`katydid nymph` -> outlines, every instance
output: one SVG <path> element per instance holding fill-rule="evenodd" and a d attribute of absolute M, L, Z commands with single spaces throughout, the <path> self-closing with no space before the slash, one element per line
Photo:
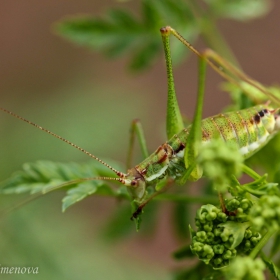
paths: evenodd
<path fill-rule="evenodd" d="M 155 191 L 152 195 L 148 194 L 147 188 L 151 187 L 155 189 L 157 185 L 167 185 L 174 181 L 183 183 L 189 180 L 199 180 L 202 176 L 202 171 L 195 161 L 198 155 L 198 143 L 204 145 L 215 139 L 220 139 L 229 144 L 237 147 L 244 158 L 248 158 L 266 144 L 280 129 L 280 117 L 278 113 L 279 108 L 272 106 L 267 103 L 238 111 L 221 114 L 201 120 L 204 89 L 204 83 L 207 63 L 224 78 L 242 88 L 250 86 L 261 92 L 275 104 L 280 105 L 280 100 L 261 85 L 247 76 L 242 72 L 211 50 L 200 53 L 175 30 L 168 26 L 160 29 L 162 37 L 164 48 L 167 71 L 168 87 L 167 110 L 167 136 L 169 140 L 158 147 L 156 151 L 150 155 L 148 154 L 141 126 L 138 121 L 133 122 L 133 131 L 128 160 L 130 163 L 134 134 L 137 133 L 145 159 L 139 164 L 129 169 L 126 173 L 120 172 L 89 152 L 56 134 L 3 108 L 1 110 L 46 132 L 81 151 L 113 171 L 117 177 L 103 177 L 83 178 L 67 182 L 58 186 L 54 189 L 91 180 L 109 180 L 118 182 L 126 186 L 131 197 L 136 206 L 136 210 L 132 217 L 136 218 L 141 213 L 144 206 L 157 192 Z M 199 57 L 198 100 L 193 124 L 185 128 L 177 101 L 173 78 L 169 38 L 171 34 L 178 39 Z"/>

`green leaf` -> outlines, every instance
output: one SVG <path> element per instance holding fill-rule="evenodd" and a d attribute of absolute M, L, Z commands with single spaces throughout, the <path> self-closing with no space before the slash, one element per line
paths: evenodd
<path fill-rule="evenodd" d="M 92 180 L 86 181 L 82 179 L 102 176 L 115 177 L 115 174 L 109 169 L 97 162 L 93 161 L 86 164 L 68 163 L 57 163 L 49 161 L 40 161 L 33 163 L 27 163 L 23 165 L 23 170 L 15 173 L 8 179 L 0 184 L 0 194 L 16 194 L 28 192 L 31 194 L 41 195 L 54 190 L 67 187 L 68 191 L 63 201 L 62 209 L 64 211 L 70 206 L 80 201 L 90 195 L 95 194 L 110 196 L 125 197 L 129 198 L 127 192 L 122 188 L 118 191 L 113 190 L 109 185 L 100 180 Z M 117 166 L 113 162 L 112 166 Z"/>
<path fill-rule="evenodd" d="M 173 216 L 173 222 L 175 230 L 178 236 L 183 240 L 185 240 L 188 235 L 189 231 L 188 226 L 190 222 L 190 213 L 191 211 L 189 205 L 186 203 L 181 203 L 179 202 L 174 205 Z"/>
<path fill-rule="evenodd" d="M 197 26 L 197 22 L 192 8 L 188 1 L 178 0 L 177 1 L 171 0 L 164 0 L 162 1 L 154 1 L 154 4 L 158 13 L 160 14 L 162 22 L 162 25 L 172 24 L 174 26 L 180 27 L 180 30 L 182 27 L 185 31 L 184 27 L 188 28 L 192 26 L 193 27 Z"/>
<path fill-rule="evenodd" d="M 145 27 L 151 29 L 158 28 L 159 24 L 161 21 L 161 17 L 155 4 L 157 3 L 155 1 L 145 0 L 143 1 L 142 2 L 143 7 L 142 5 L 143 22 Z"/>
<path fill-rule="evenodd" d="M 192 240 L 196 235 L 196 231 L 192 229 L 194 228 L 191 227 L 191 225 L 189 225 L 189 230 L 191 238 Z"/>
<path fill-rule="evenodd" d="M 271 7 L 270 1 L 264 0 L 236 0 L 232 1 L 222 0 L 203 0 L 208 4 L 210 8 L 217 16 L 221 17 L 221 16 L 238 20 L 242 21 L 249 20 L 263 16 L 268 13 Z"/>
<path fill-rule="evenodd" d="M 174 279 L 177 280 L 184 280 L 188 279 L 193 280 L 200 280 L 211 279 L 209 276 L 215 274 L 215 276 L 217 275 L 210 266 L 206 265 L 202 262 L 198 262 L 197 264 L 192 267 L 185 270 L 182 270 L 178 272 L 174 275 Z M 217 277 L 217 278 L 214 277 L 213 279 L 217 280 L 222 278 Z"/>
<path fill-rule="evenodd" d="M 129 67 L 133 70 L 142 70 L 150 66 L 154 61 L 155 55 L 159 52 L 160 46 L 159 40 L 155 40 L 154 42 L 151 42 L 135 52 L 132 57 Z"/>
<path fill-rule="evenodd" d="M 194 16 L 188 4 L 183 1 L 179 1 L 175 2 L 170 0 L 158 1 L 150 1 L 146 0 L 142 2 L 142 15 L 138 19 L 132 12 L 117 8 L 109 10 L 102 18 L 98 18 L 91 16 L 75 16 L 66 18 L 55 24 L 54 28 L 56 33 L 77 44 L 97 50 L 102 52 L 109 57 L 117 57 L 128 53 L 131 57 L 130 67 L 134 70 L 141 70 L 149 66 L 155 61 L 155 57 L 159 54 L 160 44 L 160 35 L 159 28 L 171 22 L 182 30 L 188 39 L 197 37 L 198 31 Z M 177 57 L 176 62 L 182 61 L 182 46 L 178 52 L 176 49 Z M 178 43 L 173 43 L 178 46 Z"/>
<path fill-rule="evenodd" d="M 103 183 L 99 181 L 99 182 L 95 181 L 91 181 L 91 182 L 82 183 L 78 186 L 67 191 L 67 195 L 63 198 L 62 203 L 62 211 L 64 212 L 67 208 L 76 203 L 80 201 L 90 195 L 95 194 L 100 194 L 110 196 L 115 196 L 115 194 L 111 188 Z"/>
<path fill-rule="evenodd" d="M 233 249 L 237 247 L 242 241 L 243 240 L 246 229 L 251 226 L 251 223 L 249 222 L 242 223 L 230 221 L 228 221 L 226 222 L 218 225 L 218 227 L 222 227 L 224 228 L 223 233 L 227 235 L 228 236 L 232 235 L 234 239 L 233 243 L 231 245 L 230 249 Z"/>
<path fill-rule="evenodd" d="M 273 246 L 271 248 L 270 256 L 272 257 L 277 253 L 279 252 L 280 248 L 280 233 L 278 232 L 276 236 L 274 238 Z"/>
<path fill-rule="evenodd" d="M 263 253 L 261 256 L 261 257 L 264 262 L 266 266 L 275 278 L 276 279 L 280 280 L 280 276 L 278 267 L 274 264 L 272 260 L 268 259 Z"/>
<path fill-rule="evenodd" d="M 186 245 L 179 249 L 174 252 L 173 253 L 173 257 L 178 260 L 184 259 L 187 258 L 194 258 L 195 256 L 192 252 L 190 246 L 191 245 Z"/>
<path fill-rule="evenodd" d="M 131 206 L 126 204 L 127 205 L 118 205 L 116 211 L 115 209 L 114 214 L 112 217 L 107 223 L 101 234 L 103 238 L 110 242 L 111 241 L 116 241 L 116 239 L 118 239 L 126 237 L 134 230 L 135 232 L 135 228 L 133 222 L 127 218 L 131 215 Z"/>
<path fill-rule="evenodd" d="M 119 9 L 113 9 L 108 11 L 108 17 L 112 22 L 120 27 L 127 28 L 128 26 L 131 30 L 135 29 L 136 31 L 139 27 L 139 23 L 132 15 L 129 11 L 127 11 Z"/>

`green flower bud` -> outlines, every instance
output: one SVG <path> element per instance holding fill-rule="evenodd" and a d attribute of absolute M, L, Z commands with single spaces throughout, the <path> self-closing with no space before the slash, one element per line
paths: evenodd
<path fill-rule="evenodd" d="M 224 272 L 226 280 L 264 280 L 265 278 L 263 272 L 265 268 L 265 266 L 261 259 L 258 259 L 254 260 L 249 257 L 236 257 L 229 267 L 226 268 Z"/>
<path fill-rule="evenodd" d="M 232 254 L 232 258 L 236 257 L 237 253 L 237 250 L 235 249 L 231 249 Z"/>
<path fill-rule="evenodd" d="M 250 249 L 251 248 L 251 244 L 250 240 L 247 240 L 245 243 L 245 247 L 246 249 Z"/>
<path fill-rule="evenodd" d="M 271 219 L 275 217 L 276 216 L 276 212 L 272 209 L 264 209 L 262 213 L 262 217 L 265 219 Z"/>
<path fill-rule="evenodd" d="M 232 244 L 234 241 L 234 240 L 233 236 L 230 236 L 228 240 L 228 242 Z"/>
<path fill-rule="evenodd" d="M 202 242 L 206 241 L 207 237 L 207 236 L 205 231 L 198 231 L 196 234 L 196 239 L 198 242 Z"/>
<path fill-rule="evenodd" d="M 200 218 L 200 222 L 202 223 L 206 223 L 207 221 L 206 222 L 206 217 L 207 213 L 206 212 L 202 212 L 204 213 L 201 213 Z"/>
<path fill-rule="evenodd" d="M 198 253 L 202 252 L 204 247 L 204 244 L 199 242 L 196 242 L 192 244 L 191 248 L 193 252 Z"/>
<path fill-rule="evenodd" d="M 213 262 L 216 266 L 222 264 L 223 263 L 223 259 L 221 258 L 215 258 L 213 261 Z"/>
<path fill-rule="evenodd" d="M 223 229 L 221 228 L 215 228 L 214 231 L 214 235 L 216 236 L 220 236 L 223 231 Z"/>
<path fill-rule="evenodd" d="M 207 232 L 207 242 L 211 244 L 212 244 L 212 243 L 214 240 L 215 235 L 211 232 Z"/>
<path fill-rule="evenodd" d="M 232 257 L 232 252 L 230 250 L 226 250 L 224 254 L 222 256 L 223 259 L 228 260 L 226 259 L 231 259 Z"/>
<path fill-rule="evenodd" d="M 196 224 L 198 227 L 197 233 L 193 230 L 191 231 L 192 241 L 191 248 L 192 252 L 198 256 L 198 258 L 207 264 L 211 264 L 213 268 L 218 269 L 222 268 L 228 265 L 231 260 L 236 257 L 237 251 L 241 254 L 249 253 L 256 245 L 260 241 L 261 236 L 258 232 L 251 229 L 251 224 L 248 220 L 248 215 L 247 213 L 251 207 L 250 201 L 241 197 L 237 197 L 227 201 L 227 203 L 237 215 L 232 215 L 228 216 L 218 208 L 210 204 L 204 205 L 197 211 L 196 218 Z"/>
<path fill-rule="evenodd" d="M 252 235 L 253 235 L 251 230 L 249 229 L 248 228 L 245 232 L 244 238 L 248 239 L 252 237 Z"/>
<path fill-rule="evenodd" d="M 224 242 L 228 241 L 229 238 L 231 233 L 228 229 L 224 229 L 220 236 L 223 241 Z"/>
<path fill-rule="evenodd" d="M 213 248 L 214 253 L 217 254 L 223 254 L 223 253 L 225 249 L 223 245 L 217 244 L 219 245 L 214 245 Z"/>
<path fill-rule="evenodd" d="M 253 237 L 249 240 L 252 242 L 253 246 L 254 246 L 260 241 L 261 237 L 260 233 L 258 237 Z"/>
<path fill-rule="evenodd" d="M 212 222 L 209 222 L 203 225 L 203 229 L 208 232 L 211 231 L 212 231 L 213 226 Z"/>
<path fill-rule="evenodd" d="M 247 199 L 242 199 L 240 205 L 241 208 L 245 210 L 251 207 L 252 205 L 252 203 Z"/>
<path fill-rule="evenodd" d="M 228 201 L 226 201 L 226 207 L 228 211 L 232 212 L 238 208 L 240 204 L 240 202 L 235 198 L 232 199 Z"/>
<path fill-rule="evenodd" d="M 226 222 L 227 218 L 228 218 L 226 214 L 222 212 L 218 214 L 217 217 L 218 220 L 223 223 L 224 222 Z"/>
<path fill-rule="evenodd" d="M 243 210 L 240 206 L 238 209 L 237 207 L 237 215 L 243 214 L 244 211 Z"/>
<path fill-rule="evenodd" d="M 265 227 L 269 228 L 270 227 L 277 229 L 279 228 L 280 224 L 280 199 L 279 197 L 275 195 L 270 196 L 268 195 L 264 195 L 266 196 L 262 196 L 258 201 L 257 204 L 252 207 L 250 211 L 251 220 L 257 230 L 259 230 Z"/>
<path fill-rule="evenodd" d="M 217 216 L 217 213 L 213 212 L 209 213 L 206 215 L 206 220 L 209 221 L 215 220 Z"/>
<path fill-rule="evenodd" d="M 195 224 L 197 228 L 201 228 L 202 227 L 201 223 L 197 220 L 196 219 Z"/>
<path fill-rule="evenodd" d="M 203 249 L 206 254 L 212 254 L 213 252 L 213 250 L 211 246 L 206 244 L 207 245 L 204 245 Z"/>

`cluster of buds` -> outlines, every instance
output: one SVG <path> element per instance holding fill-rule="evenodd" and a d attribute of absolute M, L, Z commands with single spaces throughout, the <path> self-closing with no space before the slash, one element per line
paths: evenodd
<path fill-rule="evenodd" d="M 274 195 L 263 195 L 258 201 L 252 208 L 250 212 L 251 219 L 253 224 L 256 229 L 260 230 L 264 227 L 278 229 L 280 225 L 280 199 L 278 196 Z"/>
<path fill-rule="evenodd" d="M 225 274 L 226 280 L 265 280 L 265 278 L 263 272 L 265 268 L 265 265 L 261 259 L 259 259 L 253 260 L 252 258 L 248 257 L 237 257 L 225 271 Z"/>
<path fill-rule="evenodd" d="M 252 203 L 247 199 L 237 197 L 225 202 L 226 206 L 227 212 L 223 213 L 221 209 L 209 204 L 202 206 L 197 212 L 195 221 L 197 232 L 190 228 L 192 237 L 191 251 L 197 255 L 199 259 L 217 269 L 227 266 L 232 259 L 236 257 L 237 254 L 247 254 L 254 248 L 261 238 L 261 234 L 251 229 L 251 222 L 248 221 L 248 214 L 252 205 Z"/>

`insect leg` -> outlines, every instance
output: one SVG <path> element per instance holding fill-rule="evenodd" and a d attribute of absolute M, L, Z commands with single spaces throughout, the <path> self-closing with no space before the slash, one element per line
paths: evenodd
<path fill-rule="evenodd" d="M 168 87 L 167 111 L 166 122 L 166 126 L 167 138 L 169 139 L 174 135 L 180 132 L 184 127 L 183 120 L 180 111 L 176 95 L 174 82 L 172 66 L 171 55 L 169 40 L 169 32 L 166 32 L 165 28 L 163 28 L 159 31 L 161 31 L 162 39 L 163 42 L 167 73 Z"/>
<path fill-rule="evenodd" d="M 206 49 L 203 53 L 207 60 L 210 66 L 219 74 L 224 78 L 234 84 L 235 84 L 248 94 L 252 99 L 257 99 L 248 89 L 248 85 L 246 88 L 246 83 L 252 86 L 264 94 L 266 98 L 270 98 L 273 101 L 279 105 L 280 103 L 280 98 L 276 96 L 260 83 L 250 77 L 218 54 L 214 51 L 210 49 Z M 264 100 L 255 100 L 259 103 Z"/>
<path fill-rule="evenodd" d="M 188 140 L 186 144 L 184 155 L 184 159 L 185 165 L 187 169 L 185 175 L 184 173 L 181 179 L 181 183 L 185 183 L 188 179 L 197 180 L 202 177 L 202 170 L 200 166 L 196 165 L 196 159 L 198 155 L 199 146 L 201 143 L 202 138 L 201 129 L 201 125 L 203 105 L 205 86 L 206 68 L 207 62 L 203 57 L 199 57 L 198 78 L 198 90 L 196 108 L 192 126 L 189 135 Z"/>
<path fill-rule="evenodd" d="M 275 102 L 280 106 L 280 98 L 270 91 L 267 88 L 251 78 L 225 59 L 221 57 L 215 52 L 209 49 L 202 53 L 197 50 L 186 40 L 174 29 L 169 26 L 162 28 L 168 30 L 169 33 L 173 35 L 192 51 L 195 54 L 200 57 L 204 57 L 209 65 L 214 70 L 220 75 L 227 80 L 237 85 L 245 91 L 249 96 L 253 96 L 251 95 L 248 89 L 248 84 L 252 86 L 256 89 Z M 247 83 L 247 88 L 246 86 Z"/>
<path fill-rule="evenodd" d="M 180 35 L 173 29 L 168 26 L 161 28 L 161 32 L 164 45 L 165 55 L 167 68 L 168 80 L 168 104 L 174 105 L 169 107 L 168 106 L 168 110 L 173 110 L 173 115 L 169 116 L 172 122 L 168 123 L 168 117 L 167 120 L 167 132 L 172 131 L 173 135 L 168 135 L 168 137 L 171 137 L 179 131 L 175 130 L 178 129 L 168 130 L 168 125 L 173 125 L 176 119 L 174 115 L 175 115 L 174 103 L 171 103 L 175 100 L 177 106 L 177 102 L 174 85 L 172 72 L 172 68 L 170 55 L 169 37 L 171 33 L 184 44 L 199 56 L 198 90 L 197 101 L 196 109 L 192 126 L 188 138 L 185 149 L 184 156 L 184 160 L 186 168 L 187 169 L 181 180 L 182 183 L 186 181 L 190 175 L 193 180 L 198 180 L 202 176 L 202 172 L 198 166 L 194 166 L 195 161 L 198 154 L 199 143 L 201 142 L 201 127 L 202 111 L 204 95 L 206 70 L 207 60 L 205 56 L 201 54 L 195 49 Z M 182 119 L 181 115 L 179 111 L 180 119 L 181 121 Z M 192 172 L 188 168 L 193 168 Z M 175 99 L 170 101 L 171 97 Z"/>
<path fill-rule="evenodd" d="M 142 154 L 144 159 L 147 158 L 148 158 L 149 154 L 148 151 L 144 134 L 143 128 L 140 121 L 137 119 L 136 119 L 132 121 L 132 122 L 130 130 L 130 134 L 129 147 L 128 152 L 126 166 L 127 164 L 127 169 L 131 168 L 132 164 L 133 151 L 135 140 L 135 135 L 137 136 L 140 146 Z"/>

